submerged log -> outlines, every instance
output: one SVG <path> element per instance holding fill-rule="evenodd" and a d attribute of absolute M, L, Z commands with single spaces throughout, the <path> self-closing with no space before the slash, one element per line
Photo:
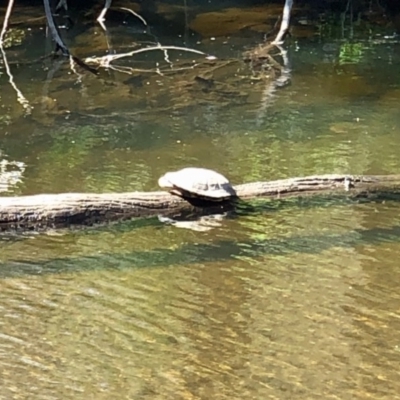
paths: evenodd
<path fill-rule="evenodd" d="M 111 193 L 107 194 L 81 193 L 49 194 L 15 197 L 0 197 L 0 226 L 2 230 L 13 228 L 30 229 L 38 227 L 78 224 L 86 225 L 101 222 L 137 218 L 147 218 L 159 215 L 168 216 L 181 215 L 188 212 L 203 215 L 209 211 L 217 209 L 221 210 L 231 209 L 240 202 L 257 198 L 277 199 L 291 197 L 300 197 L 321 194 L 327 195 L 335 193 L 353 197 L 362 195 L 367 196 L 376 193 L 389 193 L 400 192 L 400 175 L 376 176 L 319 175 L 300 178 L 294 178 L 264 182 L 256 182 L 234 186 L 237 197 L 229 201 L 221 203 L 195 204 L 179 197 L 162 191 L 152 192 Z"/>

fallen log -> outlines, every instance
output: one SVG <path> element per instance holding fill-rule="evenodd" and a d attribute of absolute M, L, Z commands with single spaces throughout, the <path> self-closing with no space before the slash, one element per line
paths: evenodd
<path fill-rule="evenodd" d="M 319 175 L 299 178 L 293 178 L 264 182 L 255 182 L 233 186 L 238 197 L 222 203 L 196 204 L 169 193 L 160 191 L 151 192 L 109 193 L 101 194 L 85 193 L 45 194 L 16 197 L 0 197 L 0 230 L 6 230 L 11 228 L 30 229 L 49 226 L 55 227 L 73 224 L 85 225 L 103 222 L 136 218 L 146 218 L 160 215 L 167 216 L 182 215 L 188 212 L 201 215 L 217 210 L 231 209 L 241 202 L 257 198 L 277 199 L 291 197 L 301 197 L 319 194 L 343 193 L 347 196 L 354 197 L 362 195 L 367 196 L 376 193 L 400 193 L 400 175 L 376 176 Z"/>

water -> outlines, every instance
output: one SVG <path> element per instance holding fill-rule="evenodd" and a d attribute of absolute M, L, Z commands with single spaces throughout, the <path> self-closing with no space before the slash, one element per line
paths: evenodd
<path fill-rule="evenodd" d="M 97 398 L 156 399 L 336 399 L 399 398 L 399 294 L 400 218 L 396 199 L 381 201 L 356 201 L 344 198 L 312 198 L 253 204 L 254 209 L 202 222 L 203 230 L 181 228 L 150 219 L 87 228 L 20 234 L 9 232 L 0 236 L 0 398 L 71 399 Z M 251 30 L 227 37 L 215 35 L 215 41 L 195 34 L 188 44 L 230 61 L 210 73 L 211 62 L 203 62 L 188 75 L 172 73 L 168 64 L 160 64 L 164 75 L 140 71 L 129 75 L 119 72 L 102 73 L 101 77 L 71 74 L 66 63 L 48 80 L 49 61 L 12 68 L 17 84 L 34 110 L 27 116 L 1 69 L 1 154 L 10 173 L 0 185 L 5 195 L 78 191 L 114 192 L 157 189 L 157 178 L 167 170 L 193 165 L 215 168 L 236 183 L 325 173 L 392 174 L 399 173 L 400 135 L 399 103 L 400 97 L 398 41 L 384 38 L 385 32 L 368 37 L 360 29 L 353 48 L 346 35 L 295 37 L 288 41 L 292 83 L 265 99 L 267 84 L 236 59 L 243 48 L 260 37 Z M 8 50 L 9 58 L 34 59 L 45 44 L 40 29 L 34 27 L 26 42 Z M 75 35 L 82 54 L 92 55 L 86 40 L 96 37 L 102 47 L 100 28 Z M 155 59 L 162 63 L 162 55 L 150 54 L 124 64 L 138 69 L 155 68 Z M 182 46 L 185 39 L 154 29 L 161 42 Z M 126 40 L 127 30 L 116 26 L 112 43 Z M 210 87 L 193 84 L 196 74 L 214 81 Z M 198 59 L 178 52 L 172 59 Z"/>

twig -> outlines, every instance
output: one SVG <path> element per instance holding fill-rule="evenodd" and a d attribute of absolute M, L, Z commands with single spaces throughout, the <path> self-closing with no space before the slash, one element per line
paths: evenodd
<path fill-rule="evenodd" d="M 3 45 L 4 45 L 4 38 L 7 28 L 12 9 L 13 5 L 13 0 L 10 0 L 7 9 L 3 25 L 2 30 L 0 34 L 0 50 L 4 61 L 4 65 L 6 70 L 7 76 L 8 74 L 10 84 L 17 94 L 18 102 L 22 105 L 28 115 L 32 112 L 32 107 L 29 102 L 22 93 L 14 82 L 14 78 L 11 72 Z"/>
<path fill-rule="evenodd" d="M 122 7 L 119 8 L 123 10 L 124 10 L 128 12 L 129 12 L 135 16 L 140 20 L 142 21 L 142 22 L 145 26 L 149 26 L 148 25 L 145 19 L 140 15 L 132 10 L 128 8 Z"/>
<path fill-rule="evenodd" d="M 87 63 L 97 64 L 104 67 L 108 67 L 111 62 L 119 59 L 132 56 L 136 54 L 142 53 L 148 51 L 160 50 L 164 52 L 165 56 L 165 50 L 173 50 L 184 51 L 202 55 L 206 55 L 206 53 L 193 49 L 183 47 L 171 46 L 152 46 L 154 47 L 149 47 L 131 51 L 132 52 L 104 56 L 100 57 L 89 57 L 85 59 L 86 64 Z"/>
<path fill-rule="evenodd" d="M 107 30 L 105 24 L 104 25 L 105 17 L 105 16 L 107 12 L 111 6 L 112 0 L 106 0 L 106 1 L 105 5 L 97 19 L 97 20 L 103 29 L 103 30 Z M 125 7 L 121 7 L 119 8 L 123 10 L 129 12 L 141 20 L 141 21 L 145 26 L 149 26 L 145 20 L 142 16 L 135 12 L 131 9 Z"/>
<path fill-rule="evenodd" d="M 159 75 L 164 76 L 168 73 L 176 73 L 182 71 L 192 70 L 198 66 L 200 64 L 193 64 L 193 65 L 186 67 L 172 68 L 168 68 L 168 70 L 162 70 L 158 67 L 154 69 L 139 69 L 126 66 L 122 66 L 108 65 L 108 68 L 115 71 L 131 75 L 134 73 L 146 73 L 151 74 L 155 73 Z"/>
<path fill-rule="evenodd" d="M 275 39 L 272 43 L 274 45 L 283 43 L 283 37 L 287 31 L 289 27 L 290 15 L 291 9 L 293 4 L 293 0 L 285 0 L 285 4 L 284 6 L 283 13 L 280 30 L 279 31 Z"/>
<path fill-rule="evenodd" d="M 0 49 L 4 62 L 4 67 L 5 65 L 6 72 L 9 77 L 9 81 L 13 89 L 14 89 L 17 94 L 17 98 L 18 102 L 22 105 L 28 115 L 31 114 L 33 108 L 23 94 L 19 89 L 15 83 L 14 78 L 11 72 L 4 49 L 2 43 L 0 45 Z"/>
<path fill-rule="evenodd" d="M 104 7 L 101 12 L 97 19 L 97 20 L 100 24 L 102 27 L 104 26 L 103 23 L 105 20 L 105 15 L 110 7 L 112 2 L 112 0 L 106 0 Z M 105 27 L 103 28 L 104 30 L 105 28 Z"/>
<path fill-rule="evenodd" d="M 8 25 L 9 20 L 11 13 L 14 1 L 15 0 L 9 0 L 9 3 L 6 12 L 5 18 L 3 24 L 2 30 L 0 34 L 0 46 L 3 47 L 4 38 Z"/>
<path fill-rule="evenodd" d="M 172 68 L 172 63 L 169 58 L 168 52 L 165 48 L 163 51 L 164 55 L 164 59 L 166 63 L 170 64 Z"/>

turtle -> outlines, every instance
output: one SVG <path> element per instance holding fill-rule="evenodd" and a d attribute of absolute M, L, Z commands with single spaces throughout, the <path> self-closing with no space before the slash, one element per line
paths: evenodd
<path fill-rule="evenodd" d="M 176 171 L 167 173 L 158 179 L 158 183 L 160 187 L 169 189 L 170 193 L 177 195 L 184 198 L 189 198 L 215 202 L 227 200 L 231 198 L 236 197 L 236 193 L 232 186 L 227 178 L 215 171 L 204 168 L 189 167 Z"/>

